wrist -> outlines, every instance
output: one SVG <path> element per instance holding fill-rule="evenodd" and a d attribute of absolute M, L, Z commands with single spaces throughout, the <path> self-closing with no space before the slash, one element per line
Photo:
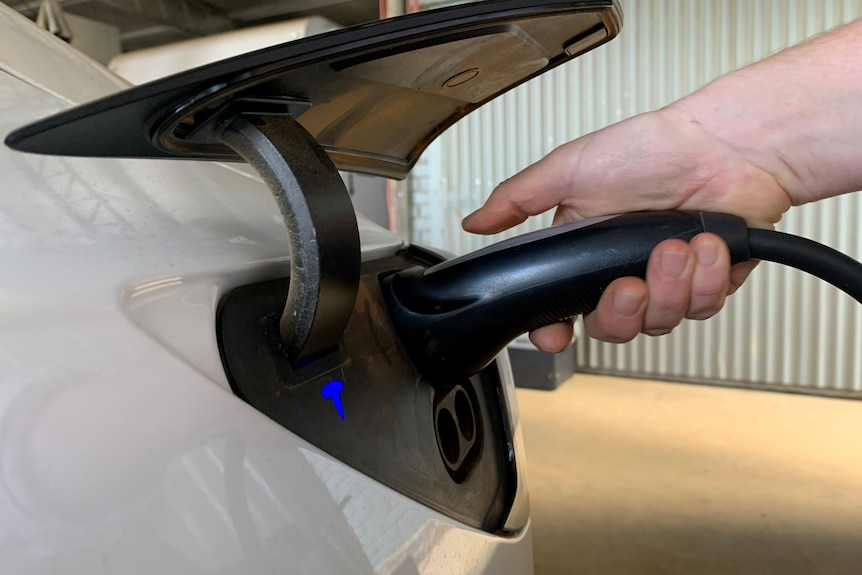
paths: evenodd
<path fill-rule="evenodd" d="M 718 135 L 709 124 L 708 119 L 698 115 L 697 110 L 678 103 L 659 110 L 666 124 L 673 127 L 666 135 L 670 139 L 683 144 L 675 156 L 679 165 L 685 169 L 680 172 L 677 185 L 682 198 L 681 206 L 733 214 L 744 218 L 753 227 L 772 228 L 795 201 L 773 171 L 765 169 L 760 163 L 752 160 L 753 152 L 733 145 L 729 131 Z"/>
<path fill-rule="evenodd" d="M 862 21 L 858 21 L 720 78 L 669 107 L 697 124 L 714 137 L 732 147 L 750 163 L 772 175 L 796 205 L 862 189 L 862 163 L 858 158 L 858 134 L 862 132 L 862 110 L 858 104 L 862 97 L 862 64 L 857 56 L 862 47 Z"/>
<path fill-rule="evenodd" d="M 769 178 L 786 194 L 789 205 L 799 205 L 815 198 L 806 198 L 804 191 L 809 188 L 805 179 L 807 170 L 798 160 L 798 156 L 804 156 L 806 138 L 792 132 L 792 122 L 784 121 L 756 109 L 746 95 L 740 94 L 729 77 L 725 77 L 686 97 L 666 107 L 667 112 L 676 116 L 691 129 L 701 131 L 707 139 L 728 150 L 741 164 L 745 164 Z"/>

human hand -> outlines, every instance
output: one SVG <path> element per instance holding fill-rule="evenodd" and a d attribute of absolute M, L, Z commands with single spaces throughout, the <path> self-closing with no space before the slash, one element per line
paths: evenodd
<path fill-rule="evenodd" d="M 500 232 L 555 207 L 554 225 L 597 216 L 638 210 L 689 209 L 729 213 L 744 217 L 750 226 L 771 227 L 791 205 L 791 199 L 775 175 L 755 164 L 732 145 L 710 133 L 681 107 L 670 106 L 661 110 L 637 116 L 570 142 L 499 186 L 483 206 L 463 221 L 465 231 L 487 234 Z M 689 245 L 680 240 L 668 240 L 655 248 L 648 263 L 646 280 L 631 277 L 618 279 L 607 288 L 596 310 L 585 317 L 585 328 L 591 336 L 606 341 L 626 343 L 642 332 L 652 335 L 667 334 L 685 318 L 706 319 L 721 310 L 726 297 L 740 286 L 756 264 L 752 262 L 730 267 L 728 249 L 722 240 L 713 234 L 700 234 Z M 572 342 L 572 322 L 564 322 L 533 331 L 530 339 L 541 349 L 552 352 L 562 351 Z"/>

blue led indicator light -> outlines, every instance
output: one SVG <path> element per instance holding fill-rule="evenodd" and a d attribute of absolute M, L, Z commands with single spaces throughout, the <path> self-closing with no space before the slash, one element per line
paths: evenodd
<path fill-rule="evenodd" d="M 334 380 L 325 385 L 320 393 L 323 397 L 332 401 L 336 408 L 343 422 L 345 419 L 344 408 L 341 395 L 343 391 L 344 385 L 342 381 Z"/>

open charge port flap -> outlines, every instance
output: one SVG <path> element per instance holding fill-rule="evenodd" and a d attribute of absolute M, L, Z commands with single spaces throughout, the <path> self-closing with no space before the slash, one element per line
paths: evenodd
<path fill-rule="evenodd" d="M 295 368 L 283 354 L 278 341 L 278 318 L 283 305 L 287 280 L 283 279 L 240 287 L 227 294 L 220 307 L 218 321 L 219 340 L 223 362 L 233 389 L 242 399 L 289 430 L 373 478 L 457 520 L 489 532 L 501 532 L 515 497 L 516 483 L 515 463 L 510 457 L 513 445 L 496 365 L 473 377 L 457 383 L 449 397 L 421 377 L 406 357 L 390 323 L 379 286 L 380 275 L 429 262 L 403 255 L 363 264 L 356 306 L 337 351 Z M 447 461 L 440 435 L 447 446 L 450 439 L 458 442 L 459 456 Z M 445 427 L 450 416 L 455 427 Z"/>

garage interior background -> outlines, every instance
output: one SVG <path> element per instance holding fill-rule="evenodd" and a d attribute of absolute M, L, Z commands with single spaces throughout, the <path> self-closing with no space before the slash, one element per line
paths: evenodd
<path fill-rule="evenodd" d="M 461 232 L 460 219 L 478 207 L 495 185 L 569 140 L 638 113 L 653 110 L 691 92 L 720 75 L 862 15 L 862 0 L 620 0 L 626 18 L 621 35 L 610 43 L 498 99 L 454 126 L 429 148 L 406 183 L 390 185 L 392 226 L 415 242 L 462 254 L 507 236 L 548 226 L 551 215 L 537 217 L 509 233 L 485 239 Z M 862 397 L 862 357 L 855 353 L 855 342 L 862 340 L 862 311 L 856 303 L 828 285 L 788 268 L 764 263 L 718 317 L 706 322 L 687 322 L 670 336 L 659 338 L 640 337 L 632 344 L 617 346 L 581 338 L 576 347 L 578 371 Z M 69 27 L 73 45 L 106 64 L 118 53 L 293 18 L 321 16 L 343 26 L 375 19 L 382 9 L 392 16 L 406 9 L 427 9 L 460 2 L 445 0 L 309 0 L 282 2 L 270 0 L 6 0 L 7 4 L 34 19 L 41 10 L 48 26 Z M 790 210 L 778 228 L 820 241 L 862 259 L 862 236 L 858 224 L 862 199 L 856 194 Z M 376 195 L 381 184 L 361 178 L 350 180 L 358 198 Z M 376 210 L 373 203 L 362 210 Z"/>

